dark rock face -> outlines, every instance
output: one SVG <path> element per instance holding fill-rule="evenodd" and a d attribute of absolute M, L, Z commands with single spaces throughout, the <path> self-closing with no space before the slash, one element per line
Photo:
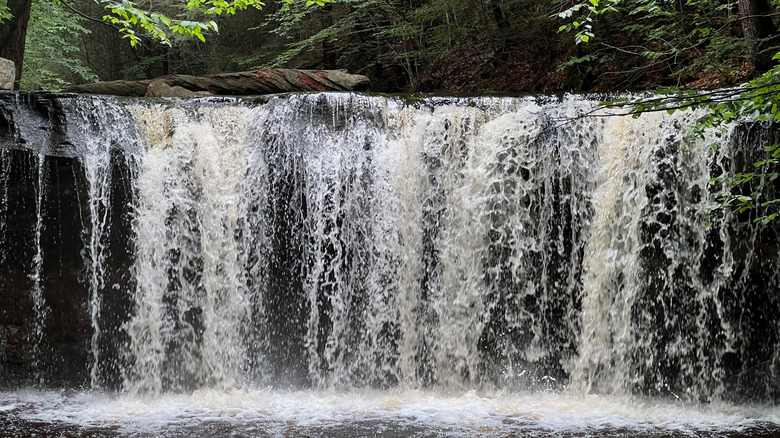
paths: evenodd
<path fill-rule="evenodd" d="M 307 70 L 275 69 L 233 73 L 217 74 L 200 77 L 185 75 L 173 75 L 151 80 L 129 81 L 115 81 L 81 85 L 68 88 L 69 92 L 122 96 L 147 97 L 192 97 L 210 95 L 253 95 L 307 91 L 365 91 L 370 83 L 366 76 L 351 74 L 341 70 Z"/>
<path fill-rule="evenodd" d="M 111 97 L 91 96 L 82 96 L 72 93 L 45 93 L 0 93 L 0 149 L 22 149 L 50 156 L 65 157 L 81 157 L 89 152 L 96 138 L 100 138 L 107 143 L 104 147 L 133 152 L 141 145 L 133 143 L 137 128 L 121 102 Z"/>
<path fill-rule="evenodd" d="M 91 351 L 93 303 L 91 299 L 89 239 L 92 229 L 88 184 L 83 163 L 79 158 L 45 156 L 25 150 L 0 150 L 0 181 L 0 318 L 0 385 L 7 387 L 30 385 L 77 387 L 90 384 Z M 133 196 L 127 183 L 124 157 L 117 153 L 112 159 L 110 181 L 112 194 L 105 207 L 109 213 L 104 241 L 107 276 L 97 293 L 101 296 L 97 313 L 103 332 L 99 349 L 114 359 L 122 341 L 119 327 L 129 314 L 127 290 L 133 286 L 128 278 L 132 262 L 130 211 Z M 99 385 L 116 386 L 119 369 L 102 370 L 105 378 Z M 105 360 L 103 366 L 119 367 L 116 360 Z M 124 285 L 118 291 L 116 284 Z"/>
<path fill-rule="evenodd" d="M 28 384 L 77 387 L 90 383 L 92 323 L 89 241 L 93 225 L 84 155 L 94 138 L 101 138 L 101 146 L 111 153 L 110 185 L 112 194 L 101 205 L 108 213 L 108 232 L 100 244 L 106 247 L 106 260 L 113 268 L 107 274 L 105 284 L 125 283 L 133 259 L 126 253 L 130 239 L 130 187 L 125 183 L 127 171 L 123 152 L 134 148 L 129 141 L 97 135 L 111 120 L 120 124 L 129 122 L 127 114 L 95 111 L 94 98 L 42 93 L 28 94 L 0 93 L 0 387 L 24 386 Z M 121 323 L 128 310 L 122 300 L 127 298 L 127 294 L 113 294 L 100 290 L 105 296 L 100 305 L 99 317 Z M 121 341 L 114 337 L 114 326 L 106 323 L 104 341 L 113 343 L 115 351 Z M 116 101 L 102 97 L 103 105 Z"/>
<path fill-rule="evenodd" d="M 5 365 L 4 376 L 16 384 L 27 382 L 44 383 L 42 375 L 54 381 L 80 385 L 86 366 L 86 349 L 91 331 L 87 309 L 88 292 L 79 278 L 83 271 L 82 240 L 83 226 L 78 219 L 88 213 L 79 199 L 85 189 L 80 163 L 74 158 L 44 157 L 29 151 L 15 150 L 0 153 L 0 166 L 7 170 L 0 179 L 0 196 L 4 200 L 0 218 L 4 225 L 0 239 L 0 291 L 0 355 Z M 40 300 L 36 303 L 36 292 Z"/>

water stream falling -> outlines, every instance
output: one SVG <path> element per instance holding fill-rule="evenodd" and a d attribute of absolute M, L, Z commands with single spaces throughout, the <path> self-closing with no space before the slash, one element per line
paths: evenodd
<path fill-rule="evenodd" d="M 724 138 L 696 138 L 685 129 L 697 115 L 649 113 L 640 117 L 581 117 L 597 103 L 586 98 L 429 98 L 412 100 L 352 94 L 301 94 L 249 99 L 127 100 L 93 97 L 30 95 L 0 101 L 0 390 L 0 428 L 18 432 L 42 423 L 49 433 L 182 436 L 239 433 L 277 435 L 500 436 L 509 434 L 640 435 L 780 432 L 780 412 L 770 405 L 778 396 L 780 284 L 777 226 L 753 226 L 747 214 L 724 214 L 706 228 L 704 213 L 718 187 L 710 179 L 750 162 L 774 134 L 768 127 L 736 124 Z"/>

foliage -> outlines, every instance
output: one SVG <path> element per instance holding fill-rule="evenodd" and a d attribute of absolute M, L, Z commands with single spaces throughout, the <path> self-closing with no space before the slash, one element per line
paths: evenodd
<path fill-rule="evenodd" d="M 588 43 L 590 39 L 595 37 L 593 29 L 594 21 L 595 17 L 605 13 L 618 11 L 615 6 L 620 2 L 617 0 L 589 0 L 585 2 L 577 3 L 561 12 L 557 13 L 559 17 L 565 20 L 572 20 L 559 28 L 559 32 L 569 32 L 576 31 L 575 36 L 575 44 Z"/>
<path fill-rule="evenodd" d="M 780 213 L 780 199 L 774 197 L 775 182 L 780 175 L 775 169 L 780 161 L 780 148 L 777 143 L 765 148 L 770 157 L 754 163 L 755 171 L 737 173 L 732 176 L 722 176 L 713 178 L 711 182 L 721 184 L 721 189 L 717 196 L 717 202 L 709 206 L 710 212 L 721 210 L 731 210 L 743 213 L 749 210 L 757 210 L 758 214 L 753 221 L 765 224 L 777 218 Z M 750 189 L 748 193 L 744 194 L 746 188 Z"/>
<path fill-rule="evenodd" d="M 672 78 L 690 78 L 702 72 L 710 72 L 726 83 L 732 80 L 731 73 L 742 68 L 742 61 L 748 58 L 751 50 L 742 37 L 741 23 L 736 11 L 738 2 L 734 0 L 697 0 L 675 1 L 649 0 L 629 0 L 589 1 L 579 2 L 558 14 L 566 22 L 559 27 L 559 32 L 575 32 L 575 44 L 586 43 L 598 35 L 598 47 L 590 46 L 586 51 L 596 57 L 596 62 L 603 62 L 605 53 L 635 56 L 644 60 L 641 67 L 630 70 L 627 74 L 637 75 L 641 71 L 664 71 Z M 632 43 L 627 45 L 623 42 L 627 39 Z"/>
<path fill-rule="evenodd" d="M 419 90 L 422 79 L 442 57 L 460 49 L 489 54 L 488 59 L 504 56 L 512 46 L 522 42 L 541 41 L 555 3 L 520 0 L 334 0 L 327 9 L 307 10 L 300 5 L 289 4 L 273 14 L 270 21 L 255 31 L 269 31 L 280 38 L 281 44 L 271 49 L 280 55 L 265 64 L 248 64 L 254 66 L 291 66 L 296 67 L 337 65 L 358 72 L 391 75 L 408 90 Z M 473 65 L 476 71 L 481 65 Z"/>
<path fill-rule="evenodd" d="M 167 74 L 169 64 L 177 68 L 197 63 L 195 54 L 230 63 L 230 59 L 216 52 L 217 45 L 213 42 L 205 43 L 207 34 L 211 33 L 209 40 L 219 40 L 220 23 L 242 22 L 243 29 L 228 28 L 228 33 L 236 42 L 240 42 L 238 34 L 246 34 L 246 28 L 255 26 L 259 13 L 249 13 L 245 10 L 259 11 L 264 4 L 259 0 L 181 0 L 160 3 L 149 0 L 33 0 L 26 45 L 21 50 L 27 54 L 19 63 L 23 68 L 21 88 L 32 89 L 60 90 L 72 83 L 99 80 L 97 73 L 105 80 L 119 79 L 127 76 L 146 77 L 156 74 Z M 0 21 L 9 18 L 6 0 L 0 0 Z M 129 41 L 128 49 L 119 45 L 120 41 Z M 238 19 L 232 19 L 237 12 L 243 10 Z M 322 0 L 311 5 L 325 4 L 328 0 Z M 304 0 L 294 0 L 301 5 Z M 195 45 L 194 40 L 205 46 Z M 210 69 L 204 64 L 203 69 Z"/>
<path fill-rule="evenodd" d="M 76 81 L 94 81 L 99 78 L 77 56 L 80 52 L 78 41 L 83 36 L 89 35 L 90 31 L 82 26 L 83 19 L 48 1 L 35 1 L 32 6 L 30 23 L 27 38 L 27 48 L 23 68 L 21 87 L 26 90 L 37 90 L 58 91 Z"/>
<path fill-rule="evenodd" d="M 409 78 L 415 75 L 417 65 L 429 56 L 419 44 L 422 29 L 413 23 L 409 15 L 411 11 L 402 7 L 401 2 L 393 0 L 334 0 L 330 10 L 313 10 L 304 8 L 299 4 L 289 3 L 274 14 L 266 25 L 271 27 L 270 32 L 292 43 L 287 44 L 269 65 L 305 65 L 311 63 L 311 58 L 323 55 L 335 57 L 334 63 L 342 66 L 347 59 L 359 59 L 362 66 L 354 70 L 358 72 L 369 70 L 380 63 L 386 62 L 401 65 Z M 323 50 L 337 47 L 338 53 L 323 54 Z"/>
<path fill-rule="evenodd" d="M 170 32 L 188 36 L 193 36 L 205 42 L 203 32 L 211 30 L 218 32 L 218 27 L 215 21 L 201 22 L 174 18 L 170 18 L 162 13 L 145 11 L 129 0 L 124 0 L 120 3 L 115 3 L 108 0 L 100 0 L 110 12 L 103 17 L 105 21 L 118 27 L 124 38 L 128 38 L 134 48 L 139 41 L 136 31 L 140 29 L 166 45 L 171 45 Z M 238 10 L 244 10 L 250 7 L 261 9 L 264 4 L 258 0 L 236 0 L 232 1 L 218 0 L 189 0 L 186 5 L 189 11 L 198 12 L 205 16 L 216 16 L 224 13 L 232 15 Z"/>
<path fill-rule="evenodd" d="M 171 41 L 169 35 L 172 33 L 195 37 L 205 43 L 203 32 L 210 31 L 218 32 L 219 28 L 215 21 L 202 22 L 194 20 L 171 18 L 165 14 L 157 12 L 148 12 L 141 8 L 131 1 L 124 0 L 120 3 L 116 3 L 110 0 L 96 0 L 106 5 L 105 8 L 111 12 L 102 18 L 106 21 L 117 26 L 124 37 L 129 39 L 134 48 L 139 42 L 135 29 L 139 29 L 166 45 L 171 46 Z M 186 4 L 187 10 L 207 17 L 213 17 L 225 14 L 232 15 L 238 11 L 250 8 L 261 9 L 265 4 L 259 0 L 188 0 Z M 322 6 L 333 0 L 307 0 L 306 6 L 318 5 Z M 293 0 L 284 0 L 288 3 L 293 3 Z"/>

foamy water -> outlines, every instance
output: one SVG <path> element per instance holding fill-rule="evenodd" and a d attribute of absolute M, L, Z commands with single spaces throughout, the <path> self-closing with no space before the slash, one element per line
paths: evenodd
<path fill-rule="evenodd" d="M 0 417 L 38 426 L 39 430 L 67 430 L 76 435 L 95 431 L 122 436 L 206 436 L 214 433 L 224 436 L 297 436 L 301 435 L 376 436 L 557 436 L 561 435 L 592 436 L 662 436 L 691 436 L 780 432 L 780 407 L 737 406 L 723 403 L 689 406 L 674 400 L 590 396 L 580 397 L 556 393 L 485 393 L 474 391 L 457 393 L 417 390 L 364 391 L 350 392 L 324 391 L 284 391 L 265 389 L 228 391 L 200 390 L 187 394 L 141 397 L 93 392 L 41 392 L 35 391 L 0 393 Z"/>

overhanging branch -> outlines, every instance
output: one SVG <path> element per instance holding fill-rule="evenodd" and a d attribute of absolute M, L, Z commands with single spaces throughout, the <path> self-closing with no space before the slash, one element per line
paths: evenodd
<path fill-rule="evenodd" d="M 117 27 L 105 22 L 105 21 L 90 16 L 74 8 L 70 3 L 65 1 L 61 1 L 62 6 L 63 5 L 72 12 L 82 17 L 83 18 L 93 22 L 99 23 L 106 26 L 110 27 L 117 30 Z"/>

